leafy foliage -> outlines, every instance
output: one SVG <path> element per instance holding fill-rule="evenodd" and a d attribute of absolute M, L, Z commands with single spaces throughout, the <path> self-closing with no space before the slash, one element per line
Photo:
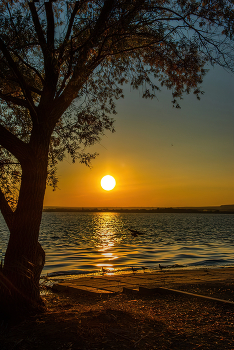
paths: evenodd
<path fill-rule="evenodd" d="M 173 105 L 179 109 L 179 101 L 185 93 L 194 93 L 199 99 L 202 92 L 200 86 L 205 73 L 206 62 L 232 68 L 233 58 L 233 42 L 234 18 L 233 1 L 217 0 L 205 0 L 201 1 L 189 0 L 83 0 L 71 2 L 59 1 L 45 1 L 3 0 L 0 4 L 0 96 L 1 102 L 0 125 L 0 180 L 1 192 L 0 209 L 4 199 L 15 209 L 17 202 L 16 194 L 20 187 L 23 161 L 16 148 L 23 144 L 16 141 L 21 140 L 29 148 L 36 152 L 34 135 L 40 126 L 41 138 L 49 137 L 47 182 L 55 188 L 57 184 L 56 166 L 68 153 L 74 163 L 77 159 L 88 166 L 96 154 L 86 153 L 86 147 L 97 142 L 106 130 L 114 131 L 112 115 L 116 113 L 115 108 L 115 100 L 123 97 L 122 85 L 128 83 L 135 89 L 143 88 L 143 98 L 154 98 L 162 85 L 172 90 Z M 14 135 L 10 146 L 6 139 L 9 135 L 6 131 Z"/>

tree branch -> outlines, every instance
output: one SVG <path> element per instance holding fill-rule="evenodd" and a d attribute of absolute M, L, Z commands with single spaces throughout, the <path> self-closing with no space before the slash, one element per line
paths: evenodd
<path fill-rule="evenodd" d="M 28 145 L 19 139 L 13 134 L 0 124 L 0 144 L 11 153 L 14 157 L 18 159 L 21 164 L 21 165 L 25 162 L 29 160 L 33 156 Z"/>
<path fill-rule="evenodd" d="M 56 94 L 56 99 L 59 95 L 60 96 L 61 93 L 65 87 L 67 80 L 71 75 L 71 71 L 73 58 L 72 45 L 72 39 L 70 45 L 71 43 L 70 56 L 69 63 L 66 74 L 65 74 L 61 85 L 59 89 Z"/>
<path fill-rule="evenodd" d="M 7 95 L 0 92 L 0 98 L 5 101 L 8 102 L 12 102 L 12 103 L 17 105 L 20 106 L 27 108 L 29 108 L 28 102 L 25 100 L 11 96 L 12 95 Z"/>
<path fill-rule="evenodd" d="M 28 4 L 31 12 L 34 25 L 39 41 L 39 43 L 42 49 L 42 51 L 45 57 L 46 46 L 46 42 L 42 28 L 40 23 L 36 9 L 34 2 L 29 2 Z"/>
<path fill-rule="evenodd" d="M 0 190 L 0 209 L 2 214 L 9 229 L 10 231 L 13 225 L 14 213 L 8 203 L 1 189 Z"/>
<path fill-rule="evenodd" d="M 100 29 L 101 31 L 104 25 L 104 28 L 106 24 L 106 20 L 108 19 L 108 17 L 113 9 L 115 5 L 115 1 L 111 0 L 106 0 L 104 3 L 103 7 L 95 26 L 92 35 L 91 33 L 91 38 L 92 36 L 97 37 L 100 33 Z"/>
<path fill-rule="evenodd" d="M 18 84 L 19 84 L 26 99 L 28 103 L 28 108 L 30 109 L 32 117 L 36 117 L 35 105 L 34 105 L 32 97 L 30 91 L 29 91 L 26 83 L 16 64 L 2 39 L 0 37 L 0 49 L 2 52 L 9 65 L 10 68 L 15 76 L 16 76 Z"/>
<path fill-rule="evenodd" d="M 80 6 L 80 4 L 81 2 L 76 1 L 69 23 L 66 35 L 65 36 L 64 40 L 60 48 L 59 57 L 59 61 L 61 60 L 64 52 L 65 47 L 68 41 L 71 34 L 72 28 L 74 22 L 75 16 Z"/>
<path fill-rule="evenodd" d="M 47 46 L 51 53 L 54 51 L 54 16 L 52 7 L 52 3 L 51 1 L 49 2 L 45 2 L 45 6 L 47 21 Z"/>
<path fill-rule="evenodd" d="M 42 76 L 38 70 L 36 68 L 32 66 L 28 63 L 23 60 L 23 59 L 17 52 L 13 51 L 13 54 L 27 67 L 31 70 L 34 71 L 41 81 L 43 85 L 44 84 L 44 80 Z"/>
<path fill-rule="evenodd" d="M 67 32 L 65 36 L 64 43 L 67 43 L 65 42 L 69 39 L 71 32 L 72 28 L 76 14 L 79 8 L 81 3 L 80 1 L 76 1 L 73 11 L 71 15 L 71 16 L 68 27 Z"/>
<path fill-rule="evenodd" d="M 41 91 L 35 87 L 31 86 L 32 85 L 27 84 L 27 86 L 30 91 L 35 93 L 39 95 L 42 95 L 42 91 Z"/>

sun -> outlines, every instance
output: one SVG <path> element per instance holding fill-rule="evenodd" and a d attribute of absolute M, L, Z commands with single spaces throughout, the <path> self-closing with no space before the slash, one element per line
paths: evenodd
<path fill-rule="evenodd" d="M 101 186 L 104 190 L 108 191 L 112 190 L 115 186 L 116 185 L 116 181 L 115 181 L 114 177 L 110 176 L 111 175 L 108 175 L 104 176 L 101 180 Z"/>

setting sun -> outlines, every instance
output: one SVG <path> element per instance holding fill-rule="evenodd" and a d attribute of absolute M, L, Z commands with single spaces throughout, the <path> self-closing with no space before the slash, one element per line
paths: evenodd
<path fill-rule="evenodd" d="M 101 181 L 101 186 L 104 190 L 109 191 L 113 189 L 115 187 L 116 183 L 115 179 L 111 176 L 109 175 L 107 175 L 103 177 Z"/>

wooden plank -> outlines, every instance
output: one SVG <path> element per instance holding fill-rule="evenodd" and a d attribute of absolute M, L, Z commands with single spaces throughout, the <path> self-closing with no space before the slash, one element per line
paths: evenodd
<path fill-rule="evenodd" d="M 139 287 L 139 293 L 148 294 L 158 293 L 163 294 L 168 294 L 170 293 L 183 295 L 189 297 L 193 297 L 205 299 L 211 301 L 234 306 L 234 302 L 227 300 L 216 298 L 211 297 L 203 295 L 197 294 L 192 293 L 179 290 L 172 289 L 168 288 L 162 287 L 151 288 Z"/>
<path fill-rule="evenodd" d="M 84 286 L 78 286 L 71 284 L 54 284 L 53 289 L 53 290 L 57 291 L 66 292 L 70 292 L 82 294 L 83 293 L 87 294 L 104 295 L 109 295 L 113 294 L 113 291 L 104 290 L 102 289 Z"/>

